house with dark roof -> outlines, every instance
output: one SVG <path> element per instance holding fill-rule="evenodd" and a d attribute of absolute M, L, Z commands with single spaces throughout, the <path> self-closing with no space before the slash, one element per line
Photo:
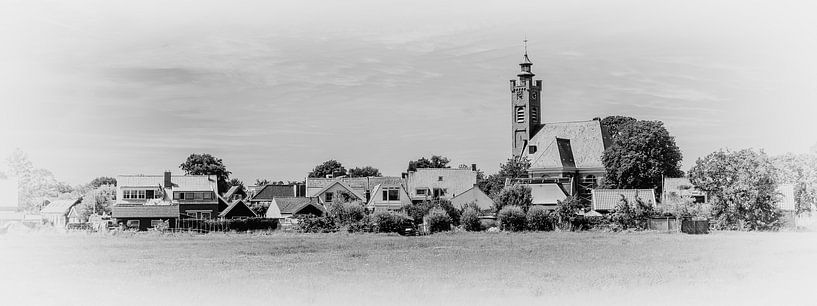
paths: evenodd
<path fill-rule="evenodd" d="M 656 203 L 654 191 L 653 189 L 593 189 L 591 193 L 592 197 L 591 209 L 598 212 L 604 213 L 613 211 L 618 203 L 623 199 L 627 201 L 629 205 L 634 205 L 637 199 L 640 199 L 649 205 L 655 207 Z"/>
<path fill-rule="evenodd" d="M 218 217 L 222 219 L 233 219 L 248 218 L 257 217 L 257 214 L 253 210 L 249 208 L 245 199 L 237 199 L 228 204 L 225 208 L 220 211 Z"/>
<path fill-rule="evenodd" d="M 368 203 L 373 198 L 373 189 L 378 185 L 385 184 L 389 185 L 404 184 L 404 179 L 400 177 L 391 177 L 387 176 L 377 177 L 344 177 L 324 178 L 306 178 L 306 197 L 318 197 L 318 193 L 324 192 L 324 190 L 327 186 L 335 184 L 337 182 L 341 182 L 352 192 L 360 197 L 364 203 Z"/>
<path fill-rule="evenodd" d="M 165 172 L 164 175 L 121 175 L 117 177 L 117 197 L 116 206 L 155 204 L 156 205 L 179 205 L 180 217 L 203 219 L 214 218 L 219 214 L 217 178 L 212 175 L 173 175 L 169 172 Z"/>
<path fill-rule="evenodd" d="M 568 195 L 577 194 L 582 201 L 590 202 L 590 191 L 598 186 L 605 173 L 605 169 L 601 159 L 605 149 L 611 145 L 611 139 L 606 129 L 601 124 L 600 120 L 543 123 L 543 110 L 541 103 L 542 80 L 533 80 L 534 75 L 531 70 L 533 64 L 525 51 L 517 80 L 510 80 L 512 116 L 512 154 L 518 158 L 526 158 L 530 161 L 529 178 L 551 179 L 552 183 L 565 184 Z"/>
<path fill-rule="evenodd" d="M 296 217 L 302 215 L 306 215 L 323 216 L 326 212 L 324 206 L 319 202 L 317 198 L 311 197 L 294 197 L 292 198 L 275 198 L 267 211 L 265 217 L 268 218 L 287 219 Z"/>
<path fill-rule="evenodd" d="M 64 227 L 70 224 L 80 223 L 84 222 L 79 213 L 77 208 L 83 198 L 78 198 L 76 199 L 70 199 L 56 200 L 52 201 L 40 211 L 40 213 L 44 221 L 56 227 Z"/>
<path fill-rule="evenodd" d="M 303 185 L 292 184 L 278 185 L 269 184 L 262 186 L 257 186 L 253 188 L 254 192 L 251 192 L 251 196 L 249 198 L 249 202 L 253 204 L 264 203 L 270 204 L 274 198 L 286 198 L 303 196 L 303 192 L 299 192 Z"/>

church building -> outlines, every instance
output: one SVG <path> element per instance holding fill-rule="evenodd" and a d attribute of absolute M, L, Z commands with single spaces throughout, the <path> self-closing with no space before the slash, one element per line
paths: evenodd
<path fill-rule="evenodd" d="M 512 116 L 512 155 L 517 158 L 526 158 L 530 161 L 529 178 L 518 178 L 518 182 L 533 185 L 551 185 L 550 188 L 538 188 L 538 190 L 560 190 L 564 192 L 564 196 L 576 194 L 581 199 L 589 203 L 591 195 L 590 190 L 598 186 L 605 173 L 602 157 L 604 150 L 612 143 L 609 134 L 598 119 L 584 121 L 554 122 L 542 123 L 543 111 L 541 99 L 542 80 L 535 80 L 531 68 L 533 64 L 525 50 L 518 79 L 510 81 Z M 537 197 L 552 199 L 554 195 L 550 194 L 534 195 L 534 204 L 553 206 L 551 201 L 537 204 Z"/>

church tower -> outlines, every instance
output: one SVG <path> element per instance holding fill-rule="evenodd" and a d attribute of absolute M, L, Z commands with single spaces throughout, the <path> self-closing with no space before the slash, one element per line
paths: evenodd
<path fill-rule="evenodd" d="M 540 96 L 542 85 L 542 80 L 533 80 L 534 75 L 531 71 L 531 66 L 533 65 L 528 56 L 526 46 L 527 40 L 525 40 L 525 51 L 521 64 L 520 62 L 521 71 L 518 75 L 519 80 L 511 80 L 510 84 L 512 107 L 512 153 L 514 157 L 525 156 L 525 150 L 530 140 L 539 127 L 541 118 L 541 109 Z"/>

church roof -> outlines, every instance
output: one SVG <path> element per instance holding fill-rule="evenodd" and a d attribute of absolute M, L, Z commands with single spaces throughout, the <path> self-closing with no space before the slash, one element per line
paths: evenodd
<path fill-rule="evenodd" d="M 537 146 L 536 153 L 526 155 L 531 162 L 531 169 L 563 169 L 567 170 L 578 169 L 603 169 L 604 165 L 601 160 L 603 153 L 609 142 L 607 134 L 603 131 L 600 121 L 596 120 L 588 121 L 564 122 L 546 123 L 541 125 L 528 144 Z"/>

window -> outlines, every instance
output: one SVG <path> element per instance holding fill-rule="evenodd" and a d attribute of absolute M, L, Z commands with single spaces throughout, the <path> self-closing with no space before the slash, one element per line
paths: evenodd
<path fill-rule="evenodd" d="M 157 226 L 162 224 L 164 222 L 161 220 L 151 220 L 151 227 L 155 228 Z"/>
<path fill-rule="evenodd" d="M 439 176 L 438 179 L 438 181 L 443 181 L 443 176 Z"/>
<path fill-rule="evenodd" d="M 146 199 L 146 194 L 148 190 L 140 190 L 132 189 L 130 190 L 123 190 L 123 199 Z M 152 195 L 153 190 L 150 190 Z"/>
<path fill-rule="evenodd" d="M 434 188 L 433 191 L 433 197 L 440 197 L 445 195 L 447 191 L 446 189 L 442 188 Z"/>
<path fill-rule="evenodd" d="M 423 196 L 427 195 L 427 189 L 423 188 L 421 189 L 419 188 L 415 190 L 415 193 L 419 196 Z"/>
<path fill-rule="evenodd" d="M 525 121 L 525 110 L 523 106 L 518 106 L 516 109 L 516 119 L 517 123 L 524 123 Z"/>
<path fill-rule="evenodd" d="M 146 198 L 151 199 L 155 198 L 154 197 L 155 191 L 153 190 L 146 190 Z"/>
<path fill-rule="evenodd" d="M 140 220 L 128 220 L 127 223 L 127 227 L 130 228 L 136 228 L 140 227 Z"/>
<path fill-rule="evenodd" d="M 194 199 L 197 200 L 203 200 L 204 196 L 203 193 L 199 192 L 195 192 L 197 193 L 194 193 Z"/>
<path fill-rule="evenodd" d="M 331 193 L 326 193 L 325 196 L 325 202 L 332 202 L 333 198 L 333 193 L 329 192 Z"/>
<path fill-rule="evenodd" d="M 207 219 L 211 218 L 211 213 L 209 212 L 204 212 L 200 213 L 201 215 L 200 219 Z"/>
<path fill-rule="evenodd" d="M 185 192 L 184 195 L 183 199 L 190 200 L 194 200 L 195 198 L 194 193 L 192 192 Z"/>
<path fill-rule="evenodd" d="M 533 154 L 537 152 L 537 146 L 533 145 L 532 145 L 530 146 L 529 147 L 529 154 Z"/>
<path fill-rule="evenodd" d="M 393 187 L 391 188 L 384 188 L 384 190 L 382 190 L 382 200 L 385 201 L 398 201 L 400 200 L 399 195 L 399 188 L 397 187 Z"/>
<path fill-rule="evenodd" d="M 212 199 L 212 193 L 210 192 L 206 192 L 204 193 L 203 194 L 203 199 L 208 200 Z M 233 199 L 236 199 L 238 195 L 239 196 L 241 196 L 237 194 L 233 196 Z"/>
<path fill-rule="evenodd" d="M 174 199 L 181 200 L 185 199 L 184 198 L 184 193 L 180 192 L 174 192 Z"/>
<path fill-rule="evenodd" d="M 532 122 L 537 122 L 538 114 L 538 109 L 536 108 L 532 108 L 531 111 L 531 118 Z"/>

